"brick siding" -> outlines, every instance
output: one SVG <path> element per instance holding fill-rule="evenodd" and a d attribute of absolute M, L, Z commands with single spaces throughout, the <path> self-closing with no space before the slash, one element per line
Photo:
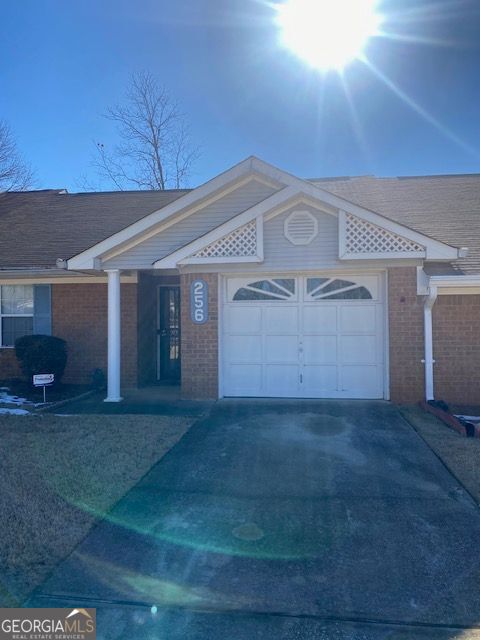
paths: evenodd
<path fill-rule="evenodd" d="M 480 376 L 477 371 L 480 357 L 480 296 L 439 296 L 433 310 L 435 396 L 450 403 L 465 404 L 480 404 Z M 218 274 L 185 274 L 181 276 L 182 370 L 182 393 L 188 398 L 218 398 Z M 102 284 L 52 285 L 52 322 L 53 334 L 65 339 L 68 343 L 69 357 L 64 382 L 89 384 L 91 371 L 98 367 L 107 371 L 107 284 Z M 416 294 L 416 269 L 412 267 L 396 267 L 388 270 L 390 386 L 391 400 L 397 403 L 414 403 L 424 398 L 424 376 L 423 297 Z M 137 386 L 137 284 L 121 284 L 122 308 L 122 387 Z M 204 325 L 194 325 L 190 319 L 190 283 L 200 277 L 209 283 L 209 321 Z M 0 349 L 0 380 L 19 376 L 20 372 L 13 349 Z"/>
<path fill-rule="evenodd" d="M 218 397 L 218 274 L 183 274 L 180 279 L 181 287 L 181 355 L 182 377 L 182 394 L 189 398 L 205 399 Z M 209 305 L 209 318 L 206 324 L 200 325 L 194 324 L 190 318 L 190 284 L 199 277 L 208 283 L 209 289 L 208 301 Z"/>
<path fill-rule="evenodd" d="M 424 356 L 424 324 L 423 313 L 424 297 L 417 296 L 416 275 L 416 267 L 396 267 L 388 270 L 388 301 L 390 360 L 390 393 L 392 401 L 398 403 L 410 403 L 417 402 L 424 398 L 424 366 L 421 361 Z"/>
<path fill-rule="evenodd" d="M 0 382 L 15 378 L 21 377 L 21 373 L 19 365 L 15 355 L 15 350 L 12 348 L 0 348 Z"/>
<path fill-rule="evenodd" d="M 448 403 L 480 405 L 480 375 L 479 371 L 480 355 L 480 295 L 459 295 L 457 296 L 439 296 L 433 308 L 433 323 L 434 357 L 435 361 L 434 370 L 435 398 L 444 400 Z"/>
<path fill-rule="evenodd" d="M 60 284 L 52 286 L 52 334 L 66 340 L 68 345 L 68 361 L 64 379 L 66 383 L 88 384 L 91 380 L 92 369 L 100 368 L 107 374 L 107 284 L 76 284 L 72 285 Z M 122 386 L 127 387 L 136 386 L 137 380 L 137 284 L 126 283 L 121 285 L 121 320 L 122 342 Z"/>

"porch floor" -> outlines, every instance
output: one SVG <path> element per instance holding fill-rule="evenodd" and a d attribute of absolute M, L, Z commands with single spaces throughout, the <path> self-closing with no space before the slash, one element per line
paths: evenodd
<path fill-rule="evenodd" d="M 154 386 L 137 389 L 130 389 L 122 392 L 123 401 L 118 403 L 104 402 L 106 395 L 105 390 L 92 396 L 66 404 L 59 408 L 49 410 L 53 413 L 63 415 L 92 414 L 115 415 L 135 414 L 154 415 L 181 415 L 199 417 L 206 413 L 215 401 L 194 401 L 182 399 L 181 394 L 181 388 L 178 384 L 165 386 Z"/>

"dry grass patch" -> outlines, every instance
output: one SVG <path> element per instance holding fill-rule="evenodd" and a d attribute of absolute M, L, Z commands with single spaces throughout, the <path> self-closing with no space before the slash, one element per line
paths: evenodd
<path fill-rule="evenodd" d="M 452 430 L 433 415 L 426 412 L 421 408 L 412 406 L 401 408 L 402 414 L 440 458 L 458 480 L 470 493 L 480 505 L 480 440 L 464 437 Z"/>
<path fill-rule="evenodd" d="M 107 512 L 184 434 L 192 424 L 194 418 L 134 415 L 116 416 L 59 416 L 44 415 L 27 417 L 0 416 L 0 439 L 1 455 L 0 480 L 0 606 L 15 606 L 22 602 L 33 589 L 45 579 L 48 574 L 86 535 L 96 520 Z"/>

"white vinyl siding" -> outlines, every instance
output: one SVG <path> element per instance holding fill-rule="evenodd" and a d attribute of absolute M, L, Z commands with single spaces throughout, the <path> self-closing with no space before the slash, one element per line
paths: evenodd
<path fill-rule="evenodd" d="M 264 223 L 264 261 L 260 263 L 233 263 L 228 266 L 230 272 L 246 273 L 260 270 L 273 272 L 296 271 L 315 271 L 323 269 L 340 269 L 345 267 L 338 259 L 338 220 L 336 216 L 321 212 L 314 208 L 303 205 L 294 207 Z M 299 209 L 310 212 L 318 222 L 318 232 L 314 239 L 307 245 L 294 245 L 285 236 L 285 221 L 292 212 Z M 184 270 L 209 272 L 221 270 L 220 264 L 213 265 L 203 264 L 198 267 L 190 265 Z"/>
<path fill-rule="evenodd" d="M 198 238 L 275 193 L 275 189 L 257 181 L 252 181 L 247 184 L 200 210 L 147 240 L 104 263 L 104 268 L 138 269 L 151 269 L 154 261 L 166 256 L 181 247 Z"/>

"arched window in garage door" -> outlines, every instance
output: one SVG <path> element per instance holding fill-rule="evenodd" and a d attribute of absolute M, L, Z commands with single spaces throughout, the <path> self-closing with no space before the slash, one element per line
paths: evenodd
<path fill-rule="evenodd" d="M 371 300 L 372 296 L 370 292 L 365 286 L 361 286 L 353 282 L 341 279 L 317 278 L 306 278 L 306 299 L 311 301 L 314 300 Z"/>
<path fill-rule="evenodd" d="M 275 278 L 273 279 L 266 279 L 249 283 L 237 290 L 233 297 L 233 301 L 257 301 L 266 300 L 270 301 L 281 300 L 288 300 L 295 295 L 295 288 L 296 284 L 295 279 Z"/>

